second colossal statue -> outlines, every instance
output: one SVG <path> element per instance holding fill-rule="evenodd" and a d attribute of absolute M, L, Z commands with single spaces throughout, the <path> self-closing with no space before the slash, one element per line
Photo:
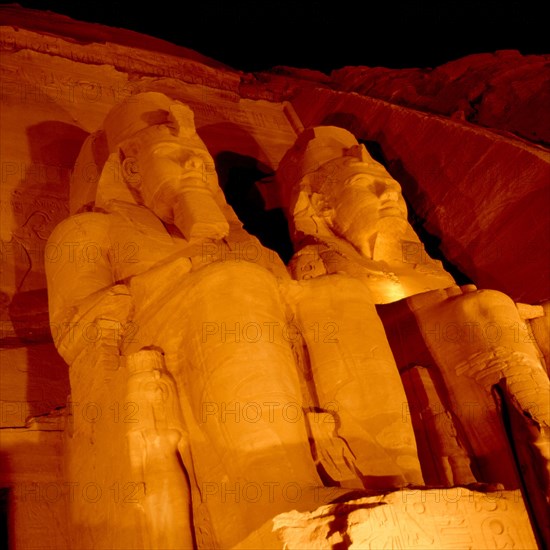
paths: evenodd
<path fill-rule="evenodd" d="M 418 412 L 417 439 L 424 439 L 424 447 L 432 447 L 424 456 L 423 471 L 426 482 L 446 486 L 460 485 L 517 487 L 521 483 L 528 484 L 527 496 L 543 530 L 549 531 L 547 522 L 550 493 L 550 386 L 543 360 L 515 303 L 508 296 L 493 290 L 477 290 L 474 285 L 457 286 L 440 262 L 429 257 L 407 218 L 407 208 L 398 183 L 350 132 L 340 127 L 322 126 L 306 129 L 281 161 L 276 176 L 286 203 L 296 252 L 289 266 L 298 282 L 296 292 L 306 298 L 295 307 L 302 326 L 333 322 L 338 311 L 340 323 L 351 331 L 367 318 L 369 327 L 377 327 L 371 320 L 375 304 L 392 345 L 392 351 L 408 387 L 408 401 L 403 409 L 405 415 Z M 367 395 L 376 395 L 380 372 L 364 360 L 364 370 L 354 370 L 359 379 L 349 384 L 352 378 L 345 370 L 347 356 L 378 349 L 385 336 L 363 336 L 361 352 L 342 347 L 330 356 L 305 332 L 313 379 L 313 392 L 325 399 L 336 399 L 342 403 L 339 431 L 344 439 L 359 439 L 365 410 L 358 400 Z M 372 434 L 384 434 L 382 421 Z"/>

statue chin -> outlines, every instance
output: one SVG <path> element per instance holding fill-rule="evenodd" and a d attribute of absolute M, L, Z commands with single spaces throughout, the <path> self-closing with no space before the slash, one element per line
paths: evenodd
<path fill-rule="evenodd" d="M 394 240 L 399 240 L 404 236 L 409 225 L 407 220 L 396 216 L 388 216 L 378 220 L 373 224 L 365 223 L 365 220 L 355 220 L 346 231 L 341 234 L 358 250 L 366 257 L 372 258 L 373 248 L 376 241 L 380 236 L 390 237 Z"/>
<path fill-rule="evenodd" d="M 400 237 L 404 235 L 409 224 L 407 220 L 401 217 L 397 216 L 387 216 L 379 219 L 376 225 L 377 233 L 382 233 L 396 237 Z"/>

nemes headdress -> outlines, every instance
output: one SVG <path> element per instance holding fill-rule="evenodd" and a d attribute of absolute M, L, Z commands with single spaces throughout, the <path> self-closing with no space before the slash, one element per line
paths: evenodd
<path fill-rule="evenodd" d="M 74 214 L 87 208 L 95 202 L 100 179 L 105 188 L 108 184 L 102 180 L 109 179 L 111 183 L 120 183 L 121 175 L 115 158 L 120 147 L 135 138 L 137 142 L 140 132 L 156 127 L 168 127 L 175 136 L 185 139 L 186 145 L 207 152 L 206 146 L 196 132 L 193 111 L 186 105 L 159 92 L 143 92 L 127 98 L 111 110 L 106 116 L 102 129 L 90 135 L 84 143 L 77 160 L 71 182 L 70 212 Z M 214 181 L 210 183 L 217 188 L 217 178 L 213 169 L 207 176 Z M 131 196 L 128 190 L 127 197 Z"/>
<path fill-rule="evenodd" d="M 342 128 L 333 126 L 320 126 L 306 129 L 302 132 L 294 144 L 283 157 L 279 164 L 276 177 L 283 200 L 283 204 L 288 207 L 293 189 L 304 177 L 317 171 L 322 165 L 339 158 L 348 155 L 350 150 L 359 147 L 357 140 L 351 132 Z"/>
<path fill-rule="evenodd" d="M 129 97 L 123 102 L 112 109 L 105 119 L 104 126 L 109 151 L 113 152 L 120 144 L 144 130 L 154 126 L 167 126 L 173 129 L 176 135 L 184 137 L 192 142 L 190 145 L 206 149 L 205 145 L 196 133 L 193 112 L 189 107 L 159 92 L 145 92 Z"/>

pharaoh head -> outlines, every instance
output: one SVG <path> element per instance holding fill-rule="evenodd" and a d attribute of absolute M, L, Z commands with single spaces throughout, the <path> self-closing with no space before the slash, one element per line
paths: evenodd
<path fill-rule="evenodd" d="M 131 96 L 111 110 L 104 121 L 103 130 L 91 135 L 84 145 L 78 160 L 71 188 L 71 209 L 74 213 L 86 202 L 106 202 L 113 197 L 143 204 L 152 210 L 159 218 L 168 223 L 173 223 L 173 207 L 178 197 L 186 187 L 202 188 L 214 194 L 220 193 L 214 162 L 205 145 L 196 132 L 193 113 L 189 107 L 158 92 L 146 92 Z M 90 168 L 91 164 L 98 166 L 99 180 L 96 193 L 91 188 Z"/>
<path fill-rule="evenodd" d="M 283 190 L 296 232 L 310 235 L 331 233 L 344 238 L 368 256 L 374 241 L 380 233 L 400 238 L 410 226 L 407 221 L 407 210 L 400 186 L 380 163 L 376 162 L 350 132 L 339 127 L 323 126 L 305 130 L 281 161 L 277 173 L 277 178 Z"/>

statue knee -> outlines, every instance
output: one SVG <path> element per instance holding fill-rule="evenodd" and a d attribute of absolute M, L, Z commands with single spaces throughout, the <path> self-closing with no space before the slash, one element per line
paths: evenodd
<path fill-rule="evenodd" d="M 504 293 L 496 290 L 488 289 L 482 289 L 455 297 L 460 313 L 464 316 L 481 320 L 494 318 L 496 310 L 501 311 L 504 308 L 511 308 L 515 314 L 516 306 L 512 299 Z"/>

